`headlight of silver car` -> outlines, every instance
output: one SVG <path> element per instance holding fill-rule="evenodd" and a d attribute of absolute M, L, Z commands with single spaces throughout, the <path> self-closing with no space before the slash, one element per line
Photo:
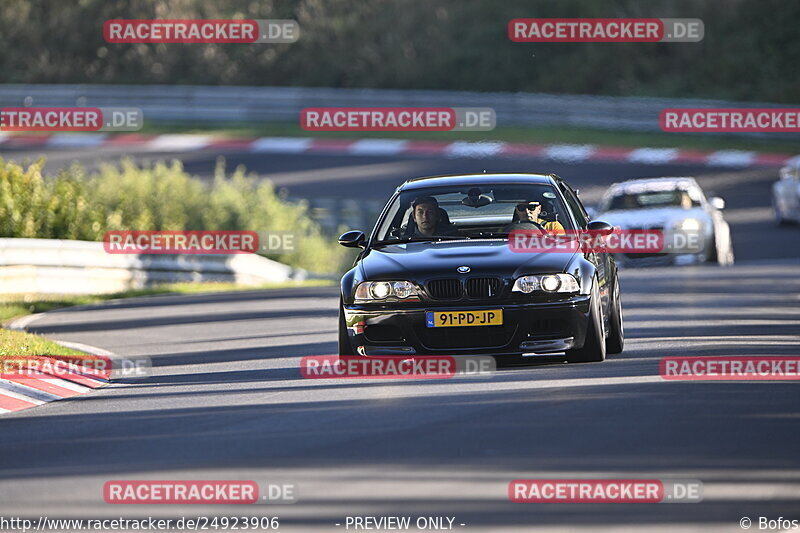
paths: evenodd
<path fill-rule="evenodd" d="M 580 288 L 578 283 L 575 277 L 569 274 L 547 274 L 545 275 L 528 275 L 520 277 L 515 282 L 511 292 L 519 292 L 527 294 L 536 292 L 551 293 L 574 293 L 579 292 Z"/>
<path fill-rule="evenodd" d="M 396 300 L 414 301 L 419 299 L 419 295 L 416 286 L 412 283 L 408 281 L 373 281 L 369 282 L 363 282 L 358 285 L 355 292 L 355 302 L 378 302 Z"/>
<path fill-rule="evenodd" d="M 698 231 L 702 230 L 702 222 L 695 218 L 688 218 L 680 221 L 675 224 L 674 228 L 678 230 L 691 232 Z"/>

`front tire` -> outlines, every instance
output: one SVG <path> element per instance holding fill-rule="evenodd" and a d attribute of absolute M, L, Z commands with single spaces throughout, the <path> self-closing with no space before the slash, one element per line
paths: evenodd
<path fill-rule="evenodd" d="M 571 363 L 600 362 L 605 360 L 606 350 L 604 323 L 603 315 L 596 278 L 594 278 L 592 291 L 590 301 L 590 314 L 588 318 L 588 325 L 584 345 L 580 348 L 566 351 L 567 361 Z"/>
<path fill-rule="evenodd" d="M 355 354 L 350 341 L 348 333 L 347 326 L 344 314 L 343 305 L 342 301 L 340 300 L 339 312 L 338 341 L 338 356 L 354 356 Z"/>
<path fill-rule="evenodd" d="M 609 329 L 608 336 L 606 340 L 606 354 L 618 354 L 622 352 L 624 348 L 624 333 L 623 316 L 620 296 L 619 283 L 618 277 L 615 282 L 614 297 L 611 305 L 611 309 L 609 319 Z"/>

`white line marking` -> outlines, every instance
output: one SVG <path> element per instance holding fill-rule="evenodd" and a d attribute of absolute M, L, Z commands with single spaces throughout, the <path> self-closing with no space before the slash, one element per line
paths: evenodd
<path fill-rule="evenodd" d="M 76 342 L 66 341 L 53 341 L 65 347 L 88 353 L 92 355 L 97 355 L 108 356 L 110 357 L 116 355 L 111 352 L 100 348 L 85 344 Z"/>
<path fill-rule="evenodd" d="M 656 164 L 667 163 L 675 159 L 679 155 L 679 150 L 675 148 L 639 148 L 630 152 L 627 158 L 627 161 L 647 164 Z"/>
<path fill-rule="evenodd" d="M 728 150 L 722 150 L 711 153 L 707 158 L 707 164 L 721 166 L 748 166 L 752 165 L 756 157 L 756 153 L 748 151 Z"/>
<path fill-rule="evenodd" d="M 105 142 L 107 135 L 94 133 L 58 133 L 53 135 L 46 141 L 45 145 L 51 147 L 65 147 L 88 148 L 99 146 Z"/>
<path fill-rule="evenodd" d="M 407 140 L 381 139 L 363 139 L 355 142 L 347 149 L 349 153 L 355 155 L 395 155 L 404 152 L 408 144 Z"/>
<path fill-rule="evenodd" d="M 0 387 L 6 392 L 12 392 L 30 398 L 34 398 L 39 401 L 33 403 L 42 403 L 62 398 L 62 397 L 14 382 L 0 378 Z"/>
<path fill-rule="evenodd" d="M 27 315 L 16 319 L 11 322 L 7 327 L 9 329 L 22 331 L 26 329 L 28 325 L 42 317 L 45 313 L 36 313 L 38 314 Z"/>
<path fill-rule="evenodd" d="M 0 395 L 1 395 L 32 403 L 36 405 L 40 405 L 47 402 L 40 399 L 32 397 L 7 389 L 2 388 L 2 384 L 0 384 Z"/>
<path fill-rule="evenodd" d="M 147 143 L 147 149 L 154 151 L 189 151 L 201 149 L 209 145 L 212 141 L 212 137 L 205 135 L 183 134 L 167 134 L 160 135 Z"/>
<path fill-rule="evenodd" d="M 495 156 L 503 150 L 505 143 L 499 142 L 475 142 L 457 141 L 448 145 L 443 152 L 446 157 L 453 158 L 463 157 L 482 158 Z"/>
<path fill-rule="evenodd" d="M 543 155 L 548 158 L 560 161 L 582 161 L 588 159 L 597 148 L 593 145 L 575 145 L 566 144 L 562 145 L 551 145 L 547 147 Z"/>
<path fill-rule="evenodd" d="M 313 141 L 313 138 L 292 138 L 270 137 L 264 137 L 255 140 L 250 144 L 250 152 L 292 153 L 300 153 L 304 152 L 310 148 Z"/>
<path fill-rule="evenodd" d="M 85 393 L 94 389 L 59 378 L 36 378 L 36 380 L 51 384 L 53 385 L 80 393 Z"/>

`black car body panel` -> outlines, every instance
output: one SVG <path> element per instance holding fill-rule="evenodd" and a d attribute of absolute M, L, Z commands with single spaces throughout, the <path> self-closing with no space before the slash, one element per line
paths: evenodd
<path fill-rule="evenodd" d="M 553 353 L 581 347 L 586 336 L 592 286 L 596 278 L 603 310 L 608 308 L 610 289 L 616 281 L 616 268 L 609 254 L 585 253 L 519 253 L 511 250 L 507 239 L 471 239 L 374 245 L 376 230 L 386 214 L 385 208 L 366 246 L 351 269 L 342 277 L 341 288 L 343 312 L 353 352 L 362 355 L 443 354 L 494 354 Z M 550 175 L 488 175 L 438 177 L 409 181 L 398 188 L 387 207 L 400 192 L 443 184 L 462 185 L 504 183 L 551 183 L 563 194 L 575 194 L 560 178 Z M 433 310 L 476 310 L 503 309 L 504 321 L 503 326 L 481 327 L 471 326 L 432 328 L 426 326 L 426 312 Z M 420 292 L 419 301 L 355 302 L 354 290 L 362 281 L 406 280 L 415 284 Z M 580 287 L 579 294 L 524 294 L 511 291 L 515 280 L 521 275 L 568 273 L 576 278 Z M 585 227 L 589 217 L 573 222 L 573 227 Z M 468 272 L 459 272 L 459 267 L 470 267 Z"/>

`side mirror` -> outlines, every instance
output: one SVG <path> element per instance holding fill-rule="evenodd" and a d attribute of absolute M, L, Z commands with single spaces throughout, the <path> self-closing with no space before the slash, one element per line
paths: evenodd
<path fill-rule="evenodd" d="M 605 236 L 609 235 L 614 232 L 615 227 L 606 222 L 597 220 L 597 221 L 590 221 L 587 227 L 588 230 L 597 232 L 601 235 Z"/>
<path fill-rule="evenodd" d="M 722 210 L 725 209 L 725 202 L 722 198 L 718 197 L 713 197 L 709 199 L 709 204 L 713 207 L 718 210 Z"/>
<path fill-rule="evenodd" d="M 346 247 L 356 248 L 357 247 L 364 247 L 366 243 L 366 239 L 365 235 L 362 231 L 356 230 L 351 230 L 341 235 L 338 240 L 339 244 Z"/>

